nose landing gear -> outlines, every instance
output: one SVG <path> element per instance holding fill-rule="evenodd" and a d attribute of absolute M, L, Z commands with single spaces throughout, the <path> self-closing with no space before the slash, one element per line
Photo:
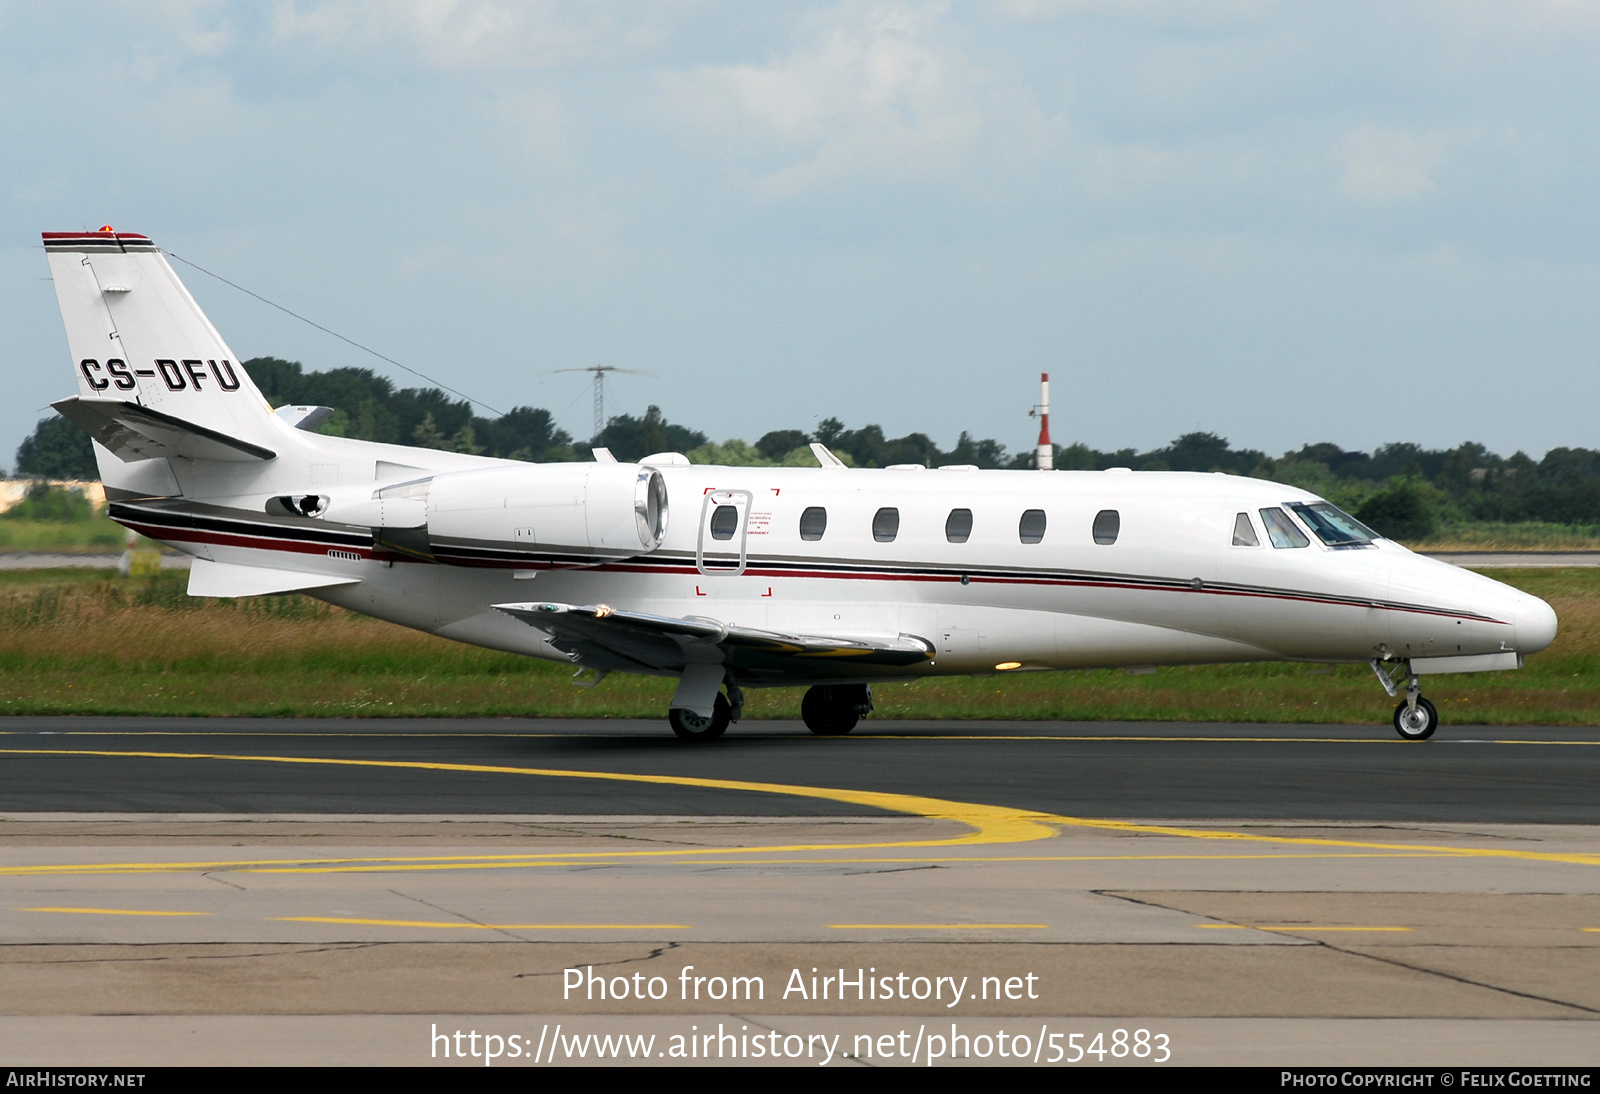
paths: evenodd
<path fill-rule="evenodd" d="M 1438 712 L 1432 703 L 1418 695 L 1413 706 L 1409 698 L 1397 706 L 1394 713 L 1393 723 L 1400 736 L 1407 740 L 1425 740 L 1432 736 L 1438 726 Z"/>
<path fill-rule="evenodd" d="M 1439 719 L 1436 706 L 1421 696 L 1419 677 L 1411 671 L 1410 662 L 1402 662 L 1402 669 L 1405 679 L 1405 698 L 1395 709 L 1393 723 L 1398 734 L 1405 740 L 1420 741 L 1429 739 L 1438 727 Z M 1389 674 L 1379 659 L 1373 659 L 1370 664 L 1380 683 L 1391 697 L 1401 694 L 1397 683 L 1402 673 Z"/>

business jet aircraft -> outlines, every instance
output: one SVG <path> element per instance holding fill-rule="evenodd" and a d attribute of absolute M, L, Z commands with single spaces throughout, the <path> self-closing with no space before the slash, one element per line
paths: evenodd
<path fill-rule="evenodd" d="M 1555 638 L 1557 617 L 1545 602 L 1469 571 L 1410 553 L 1312 494 L 1280 484 L 1212 473 L 982 471 L 972 467 L 849 469 L 818 444 L 819 469 L 694 466 L 674 452 L 619 464 L 600 448 L 593 463 L 540 465 L 316 434 L 327 407 L 270 407 L 151 240 L 109 229 L 43 235 L 79 389 L 54 407 L 91 435 L 114 520 L 192 556 L 191 595 L 233 597 L 297 592 L 448 639 L 592 668 L 678 678 L 667 720 L 682 739 L 714 740 L 739 716 L 746 687 L 807 685 L 801 715 L 815 734 L 847 734 L 871 707 L 870 684 L 931 676 L 1272 660 L 1368 663 L 1396 706 L 1394 727 L 1410 741 L 1431 737 L 1439 715 L 1421 693 L 1420 675 L 1516 668 Z"/>

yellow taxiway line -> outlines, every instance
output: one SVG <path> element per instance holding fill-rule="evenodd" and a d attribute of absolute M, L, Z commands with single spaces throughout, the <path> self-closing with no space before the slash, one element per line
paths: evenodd
<path fill-rule="evenodd" d="M 1 755 L 69 755 L 118 758 L 179 759 L 353 767 L 566 778 L 743 791 L 829 800 L 931 819 L 953 820 L 974 829 L 968 835 L 939 840 L 894 841 L 869 844 L 826 844 L 785 846 L 782 850 L 842 850 L 857 847 L 930 847 L 1023 842 L 1054 837 L 1055 831 L 1044 822 L 1045 814 L 1008 807 L 964 803 L 916 795 L 722 779 L 439 762 L 370 760 L 343 758 L 97 750 L 3 749 Z M 680 851 L 617 852 L 628 855 L 678 855 Z"/>
<path fill-rule="evenodd" d="M 829 929 L 892 930 L 965 930 L 988 929 L 1044 930 L 1050 927 L 1044 924 L 1004 923 L 966 923 L 878 924 L 866 923 L 862 924 L 829 924 Z"/>
<path fill-rule="evenodd" d="M 1323 926 L 1224 924 L 1205 923 L 1194 925 L 1202 929 L 1231 929 L 1288 932 L 1320 933 L 1329 932 L 1410 932 L 1414 928 L 1399 926 Z"/>
<path fill-rule="evenodd" d="M 68 907 L 29 907 L 16 910 L 26 912 L 95 915 L 126 916 L 185 917 L 194 916 L 206 916 L 212 914 L 207 912 L 184 911 L 143 910 L 92 908 Z"/>
<path fill-rule="evenodd" d="M 117 863 L 14 866 L 0 868 L 0 875 L 224 869 L 278 870 L 341 866 L 370 869 L 373 862 L 395 863 L 390 869 L 405 869 L 404 863 L 538 862 L 555 864 L 599 860 L 745 856 L 757 854 L 933 848 L 1023 843 L 1051 838 L 1062 828 L 1084 828 L 1118 833 L 1315 848 L 1600 866 L 1600 854 L 1418 844 L 1278 835 L 1071 817 L 1009 807 L 957 802 L 918 795 L 724 779 L 441 762 L 207 753 L 57 749 L 0 749 L 0 754 L 189 760 L 430 771 L 577 779 L 751 792 L 835 801 L 929 819 L 957 821 L 973 830 L 969 834 L 945 839 L 883 841 L 852 844 L 824 843 L 734 848 L 565 852 L 442 859 L 308 859 L 197 863 Z"/>
<path fill-rule="evenodd" d="M 441 929 L 506 930 L 623 930 L 664 929 L 683 930 L 692 929 L 689 925 L 679 924 L 484 924 L 469 922 L 415 921 L 335 917 L 273 917 L 271 921 L 283 922 Z"/>

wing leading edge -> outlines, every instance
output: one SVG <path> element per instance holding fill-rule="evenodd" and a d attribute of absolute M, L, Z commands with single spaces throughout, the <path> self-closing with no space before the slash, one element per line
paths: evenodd
<path fill-rule="evenodd" d="M 746 682 L 795 682 L 877 677 L 887 668 L 903 668 L 928 661 L 936 655 L 933 643 L 916 635 L 876 636 L 824 636 L 772 631 L 738 626 L 702 617 L 666 617 L 614 609 L 605 605 L 583 606 L 551 603 L 495 604 L 496 609 L 549 634 L 557 648 L 596 668 L 607 670 L 679 674 L 691 663 L 721 662 Z"/>

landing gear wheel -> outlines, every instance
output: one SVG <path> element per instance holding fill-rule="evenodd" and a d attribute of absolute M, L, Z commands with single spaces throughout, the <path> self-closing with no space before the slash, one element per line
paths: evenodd
<path fill-rule="evenodd" d="M 1393 722 L 1396 730 L 1403 739 L 1415 741 L 1427 740 L 1433 735 L 1438 725 L 1439 718 L 1435 706 L 1424 698 L 1418 697 L 1414 710 L 1405 702 L 1400 703 L 1395 710 Z"/>
<path fill-rule="evenodd" d="M 821 686 L 809 688 L 802 699 L 801 712 L 804 723 L 814 734 L 825 736 L 844 735 L 849 733 L 858 725 L 860 699 L 854 695 L 844 698 L 837 694 L 847 689 Z"/>
<path fill-rule="evenodd" d="M 668 711 L 668 721 L 674 733 L 682 740 L 692 742 L 708 742 L 719 738 L 725 731 L 730 723 L 732 714 L 731 706 L 725 696 L 719 692 L 716 696 L 712 715 L 708 719 L 688 709 L 674 708 Z"/>

